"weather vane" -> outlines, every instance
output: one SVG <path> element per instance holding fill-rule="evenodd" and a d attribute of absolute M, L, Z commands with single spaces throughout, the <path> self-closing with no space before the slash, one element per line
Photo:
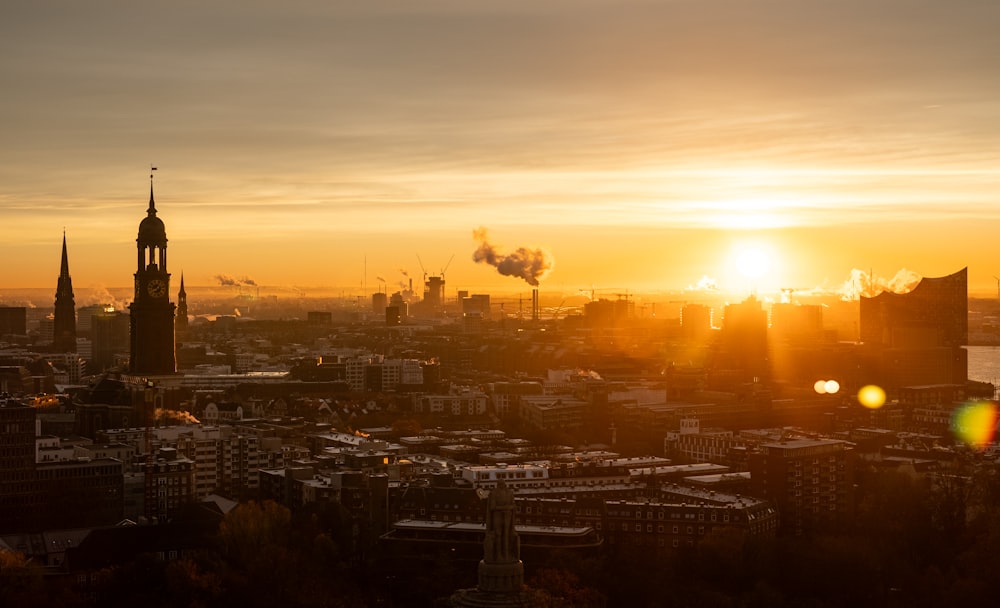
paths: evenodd
<path fill-rule="evenodd" d="M 157 170 L 157 167 L 151 164 L 150 174 L 150 178 L 151 182 L 153 178 L 153 172 Z"/>

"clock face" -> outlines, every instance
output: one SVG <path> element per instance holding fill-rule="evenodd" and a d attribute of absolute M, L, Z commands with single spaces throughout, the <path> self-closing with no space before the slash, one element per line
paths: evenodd
<path fill-rule="evenodd" d="M 160 280 L 153 280 L 148 283 L 147 287 L 147 291 L 151 297 L 161 297 L 167 294 L 167 289 L 166 284 Z"/>

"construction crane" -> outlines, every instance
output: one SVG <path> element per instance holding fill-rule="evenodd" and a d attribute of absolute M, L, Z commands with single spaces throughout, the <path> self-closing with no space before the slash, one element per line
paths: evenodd
<path fill-rule="evenodd" d="M 423 281 L 426 282 L 427 278 L 427 272 L 425 268 L 419 255 L 420 254 L 416 254 L 417 259 L 423 273 Z"/>
<path fill-rule="evenodd" d="M 447 263 L 446 263 L 444 267 L 442 267 L 441 272 L 442 280 L 445 276 L 445 274 L 456 254 L 452 254 Z"/>
<path fill-rule="evenodd" d="M 620 290 L 625 289 L 624 293 L 617 292 L 611 293 L 621 299 L 623 296 L 626 300 L 629 297 L 628 288 L 614 287 L 596 288 L 592 286 L 589 290 L 585 289 L 578 289 L 579 293 L 588 294 L 591 301 L 595 301 L 597 292 L 605 292 L 613 290 Z"/>

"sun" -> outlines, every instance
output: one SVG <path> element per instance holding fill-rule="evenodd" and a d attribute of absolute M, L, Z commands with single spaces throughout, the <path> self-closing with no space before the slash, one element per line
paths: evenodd
<path fill-rule="evenodd" d="M 745 246 L 734 251 L 734 260 L 736 267 L 741 275 L 746 279 L 757 280 L 767 276 L 772 267 L 772 257 L 769 251 L 760 246 Z"/>
<path fill-rule="evenodd" d="M 754 292 L 777 288 L 779 257 L 772 246 L 767 241 L 740 241 L 731 247 L 728 259 L 724 265 L 730 270 L 726 273 L 729 277 L 730 287 L 742 291 L 747 290 Z"/>

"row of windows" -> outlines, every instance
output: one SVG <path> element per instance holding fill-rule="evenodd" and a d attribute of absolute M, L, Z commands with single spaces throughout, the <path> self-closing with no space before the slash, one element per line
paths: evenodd
<path fill-rule="evenodd" d="M 665 533 L 666 528 L 663 524 L 659 524 L 656 528 L 657 533 Z M 629 531 L 629 525 L 626 521 L 621 524 L 621 530 L 625 532 Z M 686 526 L 685 530 L 688 535 L 694 534 L 694 526 Z M 643 532 L 643 524 L 635 524 L 634 529 L 635 532 Z M 680 526 L 674 525 L 672 528 L 672 534 L 680 534 Z M 646 533 L 653 533 L 653 524 L 646 524 Z M 698 526 L 697 530 L 699 535 L 704 535 L 705 531 L 705 526 Z M 600 529 L 600 525 L 598 523 L 598 529 Z"/>

